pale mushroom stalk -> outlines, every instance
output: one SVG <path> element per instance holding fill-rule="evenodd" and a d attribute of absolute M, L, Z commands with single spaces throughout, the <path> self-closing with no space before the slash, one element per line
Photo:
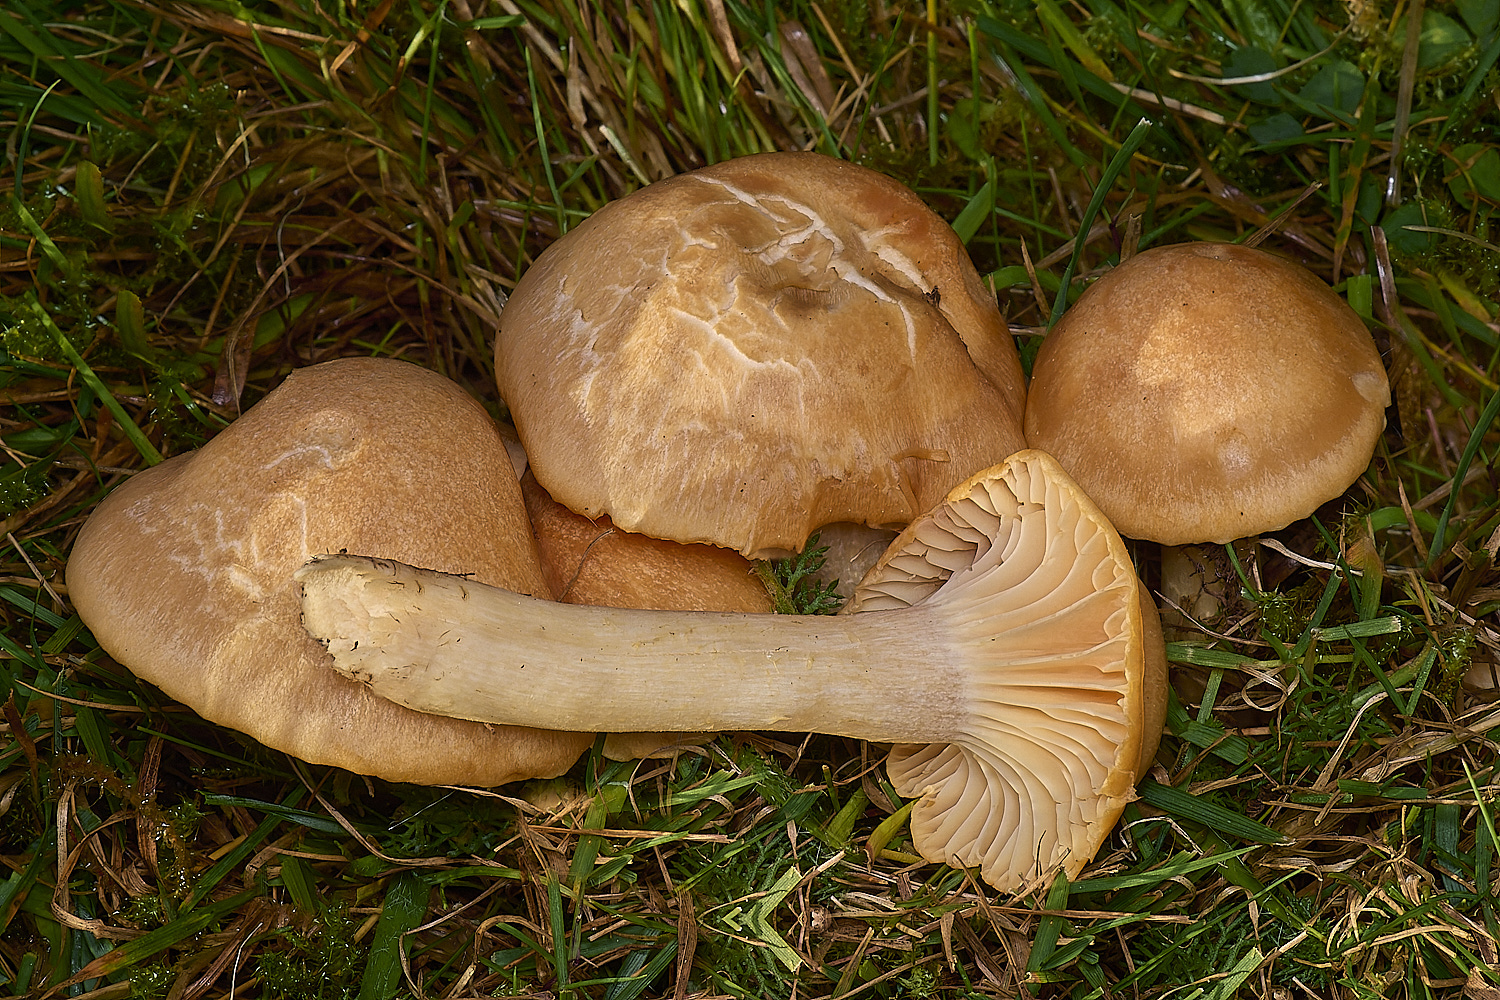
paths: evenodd
<path fill-rule="evenodd" d="M 1159 679 L 1161 655 L 1132 566 L 1116 533 L 1047 455 L 1026 451 L 959 486 L 940 507 L 911 525 L 861 585 L 850 614 L 834 618 L 639 611 L 551 604 L 385 561 L 332 555 L 303 567 L 304 621 L 311 634 L 326 640 L 338 669 L 407 707 L 477 720 L 611 731 L 747 729 L 809 730 L 897 744 L 888 767 L 898 793 L 923 797 L 911 816 L 914 842 L 928 859 L 980 866 L 987 881 L 1008 890 L 1059 865 L 1073 873 L 1091 858 L 1129 798 L 1143 751 L 1153 750 L 1161 716 L 1147 688 Z"/>
<path fill-rule="evenodd" d="M 551 603 L 382 560 L 332 555 L 301 571 L 305 624 L 316 635 L 329 635 L 339 671 L 372 684 L 381 695 L 420 711 L 474 720 L 595 731 L 811 730 L 881 742 L 959 742 L 979 723 L 969 689 L 966 647 L 991 642 L 990 667 L 1043 687 L 1054 657 L 1027 638 L 1031 615 L 1024 599 L 1048 596 L 1023 590 L 1019 608 L 996 614 L 963 599 L 851 616 L 805 616 L 627 610 Z M 343 643 L 348 622 L 365 626 Z"/>

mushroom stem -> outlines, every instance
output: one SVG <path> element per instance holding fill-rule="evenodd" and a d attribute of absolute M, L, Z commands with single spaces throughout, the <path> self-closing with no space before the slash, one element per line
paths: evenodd
<path fill-rule="evenodd" d="M 584 731 L 810 730 L 882 742 L 954 742 L 966 731 L 960 654 L 952 647 L 964 628 L 940 605 L 846 616 L 801 616 L 625 610 L 548 602 L 383 560 L 352 556 L 326 556 L 300 569 L 306 628 L 327 640 L 339 671 L 374 686 L 382 696 L 419 711 L 468 719 Z"/>
<path fill-rule="evenodd" d="M 1190 627 L 1197 623 L 1212 622 L 1224 616 L 1240 591 L 1239 580 L 1222 544 L 1161 545 L 1161 594 L 1167 606 L 1163 611 L 1164 618 L 1174 627 Z M 1258 537 L 1235 540 L 1232 544 L 1237 559 L 1246 567 L 1254 557 Z"/>

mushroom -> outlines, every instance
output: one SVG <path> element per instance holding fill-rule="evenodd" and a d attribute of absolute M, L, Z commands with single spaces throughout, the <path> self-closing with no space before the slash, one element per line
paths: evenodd
<path fill-rule="evenodd" d="M 539 483 L 559 502 L 590 519 L 608 515 L 618 529 L 676 541 L 713 543 L 758 558 L 799 550 L 818 526 L 839 521 L 899 527 L 939 501 L 953 486 L 1022 447 L 1020 424 L 1024 384 L 1015 347 L 996 305 L 953 231 L 907 188 L 871 170 L 813 153 L 767 153 L 728 161 L 658 182 L 606 206 L 546 250 L 522 277 L 502 314 L 496 344 L 497 379 Z"/>
<path fill-rule="evenodd" d="M 103 648 L 132 672 L 207 718 L 302 759 L 404 782 L 493 784 L 564 772 L 592 741 L 592 735 L 484 725 L 416 713 L 379 698 L 328 669 L 329 656 L 300 626 L 300 594 L 291 574 L 313 553 L 346 549 L 402 559 L 549 598 L 507 453 L 488 414 L 457 386 L 433 372 L 394 360 L 348 359 L 300 369 L 202 448 L 132 476 L 105 498 L 82 528 L 67 566 L 67 584 L 76 608 Z"/>
<path fill-rule="evenodd" d="M 1206 542 L 1221 543 L 1279 529 L 1340 494 L 1366 469 L 1384 425 L 1391 392 L 1379 354 L 1358 314 L 1306 269 L 1264 251 L 1229 244 L 1193 243 L 1149 249 L 1120 264 L 1092 285 L 1049 332 L 1035 361 L 1025 414 L 1027 444 L 1052 453 L 1124 535 L 1174 546 Z M 1182 560 L 1188 571 L 1204 572 L 1207 560 L 1167 549 L 1163 556 L 1168 578 L 1173 560 Z"/>
<path fill-rule="evenodd" d="M 321 557 L 300 570 L 307 630 L 326 641 L 336 669 L 410 708 L 479 720 L 607 731 L 749 729 L 808 730 L 897 743 L 888 766 L 898 793 L 920 797 L 910 820 L 914 844 L 927 859 L 977 868 L 994 887 L 1010 891 L 1059 867 L 1072 875 L 1093 857 L 1126 803 L 1162 728 L 1164 659 L 1159 635 L 1124 546 L 1102 515 L 1049 456 L 1025 451 L 961 484 L 935 509 L 909 525 L 859 588 L 852 613 L 834 617 L 633 611 L 552 604 L 384 560 L 345 556 Z"/>
<path fill-rule="evenodd" d="M 1384 426 L 1391 391 L 1379 354 L 1359 316 L 1311 272 L 1269 253 L 1230 244 L 1192 243 L 1145 250 L 1108 272 L 1086 291 L 1048 334 L 1035 360 L 1024 420 L 1027 444 L 1052 453 L 1125 536 L 1172 544 L 1222 542 L 1282 528 L 1342 492 L 1365 470 Z"/>

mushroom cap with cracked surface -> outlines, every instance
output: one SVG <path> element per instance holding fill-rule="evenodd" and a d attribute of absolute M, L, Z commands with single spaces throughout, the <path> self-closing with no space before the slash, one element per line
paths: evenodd
<path fill-rule="evenodd" d="M 546 598 L 551 596 L 543 579 L 515 477 L 492 420 L 461 388 L 435 373 L 398 360 L 347 359 L 300 369 L 202 448 L 135 475 L 107 496 L 84 526 L 68 560 L 67 581 L 71 599 L 100 644 L 121 664 L 204 717 L 306 760 L 400 781 L 489 785 L 564 772 L 593 737 L 430 717 L 390 703 L 332 671 L 328 654 L 300 625 L 300 591 L 291 574 L 313 554 L 345 550 L 385 554 Z"/>
<path fill-rule="evenodd" d="M 676 541 L 713 543 L 755 557 L 798 550 L 819 525 L 839 521 L 900 527 L 937 502 L 957 483 L 1020 448 L 1024 383 L 1015 347 L 996 305 L 954 232 L 909 189 L 874 171 L 815 153 L 771 153 L 735 159 L 653 184 L 603 208 L 550 247 L 524 275 L 503 311 L 496 346 L 497 379 L 540 484 L 558 501 L 589 518 L 608 515 L 618 528 Z"/>
<path fill-rule="evenodd" d="M 1173 545 L 1230 540 L 1284 527 L 1340 494 L 1366 469 L 1384 425 L 1391 392 L 1379 353 L 1359 316 L 1330 288 L 1304 268 L 1264 251 L 1227 244 L 1191 243 L 1148 249 L 1110 271 L 1087 290 L 1048 334 L 1035 361 L 1024 421 L 1028 445 L 1052 453 L 1124 535 Z"/>

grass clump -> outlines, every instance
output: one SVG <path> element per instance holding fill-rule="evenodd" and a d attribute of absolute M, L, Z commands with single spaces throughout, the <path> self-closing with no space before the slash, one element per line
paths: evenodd
<path fill-rule="evenodd" d="M 1497 701 L 1471 680 L 1500 670 L 1500 488 L 1496 480 L 1500 299 L 1497 4 L 1281 3 L 958 2 L 933 6 L 826 2 L 620 4 L 457 0 L 368 5 L 14 0 L 0 15 L 0 114 L 10 153 L 0 185 L 0 708 L 0 996 L 253 996 L 892 997 L 1317 996 L 1414 1000 L 1500 989 L 1494 888 Z M 1196 239 L 1256 240 L 1311 267 L 1366 317 L 1391 373 L 1395 400 L 1377 458 L 1349 496 L 1240 559 L 1244 585 L 1218 618 L 1170 634 L 1174 694 L 1167 735 L 1138 801 L 1081 878 L 1010 899 L 910 853 L 903 804 L 881 777 L 879 749 L 828 737 L 734 734 L 670 760 L 614 764 L 593 753 L 564 779 L 489 793 L 394 786 L 288 760 L 171 704 L 100 651 L 69 605 L 62 569 L 82 519 L 125 475 L 204 442 L 298 366 L 349 354 L 404 357 L 445 373 L 497 411 L 488 339 L 505 296 L 540 250 L 603 204 L 657 179 L 735 154 L 810 148 L 885 170 L 915 188 L 962 233 L 1029 359 L 1056 310 L 1132 248 Z M 762 571 L 802 614 L 833 609 L 808 553 Z M 1157 572 L 1153 546 L 1137 546 L 1144 575 Z"/>

